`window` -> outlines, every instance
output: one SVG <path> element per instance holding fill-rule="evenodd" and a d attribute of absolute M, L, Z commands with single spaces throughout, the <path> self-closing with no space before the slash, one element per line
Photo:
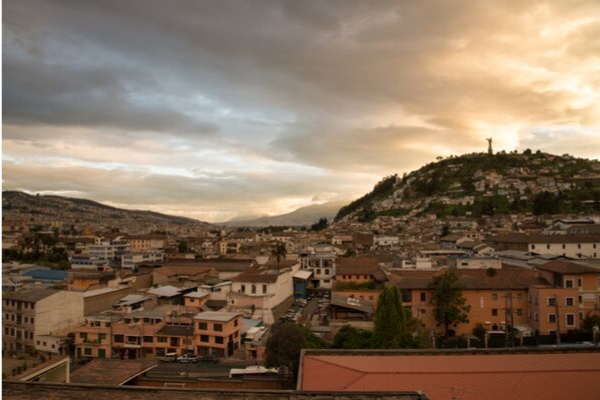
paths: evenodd
<path fill-rule="evenodd" d="M 267 285 L 265 284 L 262 285 L 262 290 L 263 294 L 266 294 L 267 292 Z"/>
<path fill-rule="evenodd" d="M 547 300 L 548 307 L 549 306 L 556 306 L 556 298 L 554 297 L 549 297 Z"/>
<path fill-rule="evenodd" d="M 564 244 L 562 244 L 562 249 L 566 249 L 566 245 Z"/>
<path fill-rule="evenodd" d="M 581 249 L 581 244 L 576 245 L 578 246 L 578 249 Z"/>
<path fill-rule="evenodd" d="M 245 285 L 241 285 L 241 292 L 244 293 L 245 293 Z"/>
<path fill-rule="evenodd" d="M 578 278 L 578 287 L 582 287 L 582 279 L 580 278 Z"/>
<path fill-rule="evenodd" d="M 566 325 L 569 327 L 571 327 L 575 325 L 575 314 L 566 314 Z"/>
<path fill-rule="evenodd" d="M 222 324 L 214 324 L 214 331 L 220 332 L 224 329 L 223 328 Z"/>
<path fill-rule="evenodd" d="M 492 293 L 492 300 L 496 301 L 498 300 L 498 296 L 497 293 Z"/>
<path fill-rule="evenodd" d="M 123 343 L 124 341 L 124 335 L 114 335 L 114 342 L 117 343 Z"/>
<path fill-rule="evenodd" d="M 556 323 L 556 314 L 548 314 L 548 322 L 551 323 Z"/>
<path fill-rule="evenodd" d="M 321 269 L 317 269 L 317 275 L 320 275 L 321 273 Z"/>
<path fill-rule="evenodd" d="M 420 301 L 422 302 L 426 302 L 426 292 L 421 292 L 420 295 Z M 372 296 L 370 299 L 372 300 Z"/>
<path fill-rule="evenodd" d="M 411 291 L 409 290 L 402 290 L 401 293 L 402 297 L 402 301 L 405 302 L 411 302 L 412 298 Z"/>
<path fill-rule="evenodd" d="M 583 301 L 582 296 L 578 296 L 578 302 L 580 305 Z"/>
<path fill-rule="evenodd" d="M 251 292 L 252 294 L 256 294 L 256 285 L 254 284 L 252 284 L 251 288 Z"/>
<path fill-rule="evenodd" d="M 220 336 L 216 336 L 215 338 L 215 342 L 218 344 L 223 344 L 224 342 L 224 338 Z"/>
<path fill-rule="evenodd" d="M 106 334 L 102 333 L 99 333 L 98 336 L 98 340 L 101 341 L 105 340 L 106 338 Z"/>
<path fill-rule="evenodd" d="M 538 312 L 534 312 L 534 321 L 538 321 Z"/>
<path fill-rule="evenodd" d="M 492 309 L 491 311 L 491 315 L 494 316 L 498 316 L 498 309 Z"/>
<path fill-rule="evenodd" d="M 93 355 L 92 354 L 92 349 L 90 348 L 84 348 L 84 355 L 89 356 Z"/>
<path fill-rule="evenodd" d="M 208 330 L 208 324 L 205 322 L 199 322 L 198 325 L 198 329 L 201 330 Z"/>
<path fill-rule="evenodd" d="M 548 243 L 547 247 L 548 251 L 550 249 L 550 245 Z"/>
<path fill-rule="evenodd" d="M 234 326 L 237 327 L 238 325 L 238 319 L 236 319 L 238 318 L 234 319 Z"/>
<path fill-rule="evenodd" d="M 564 287 L 567 288 L 572 288 L 574 287 L 574 283 L 573 279 L 565 279 L 564 283 Z"/>
<path fill-rule="evenodd" d="M 80 333 L 80 339 L 85 340 L 87 340 L 87 333 Z"/>
<path fill-rule="evenodd" d="M 160 343 L 167 343 L 167 337 L 163 336 L 158 336 L 157 338 L 157 342 Z"/>
<path fill-rule="evenodd" d="M 144 336 L 143 338 L 143 342 L 146 343 L 153 343 L 153 341 L 154 341 L 152 336 Z"/>
<path fill-rule="evenodd" d="M 209 342 L 209 336 L 207 335 L 201 335 L 200 337 L 200 341 L 203 342 Z"/>
<path fill-rule="evenodd" d="M 325 275 L 329 275 L 330 274 L 330 270 L 329 269 L 325 269 Z"/>
<path fill-rule="evenodd" d="M 517 316 L 522 316 L 523 314 L 523 310 L 520 308 L 516 310 Z"/>
<path fill-rule="evenodd" d="M 566 299 L 565 297 L 565 302 L 566 306 L 573 306 L 574 304 L 574 298 L 572 297 L 567 297 Z"/>
<path fill-rule="evenodd" d="M 523 295 L 521 294 L 517 294 L 517 301 L 522 301 L 523 299 Z"/>

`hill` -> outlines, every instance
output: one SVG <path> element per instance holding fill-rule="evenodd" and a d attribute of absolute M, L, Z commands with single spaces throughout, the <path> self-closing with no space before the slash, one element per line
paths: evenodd
<path fill-rule="evenodd" d="M 73 226 L 78 229 L 89 227 L 95 229 L 102 229 L 119 228 L 125 231 L 140 233 L 156 231 L 182 232 L 206 229 L 211 226 L 207 223 L 184 217 L 173 216 L 151 211 L 121 209 L 96 202 L 91 200 L 50 195 L 32 195 L 17 191 L 2 191 L 3 224 L 7 221 L 26 221 L 27 223 L 43 227 L 50 226 Z"/>
<path fill-rule="evenodd" d="M 300 208 L 292 212 L 286 214 L 274 216 L 267 216 L 251 219 L 236 219 L 220 224 L 226 226 L 249 227 L 282 226 L 307 226 L 316 223 L 319 219 L 325 217 L 331 222 L 338 211 L 344 204 L 343 202 L 328 202 L 320 205 L 313 205 Z"/>
<path fill-rule="evenodd" d="M 498 153 L 493 155 L 476 153 L 440 159 L 402 177 L 395 175 L 382 179 L 371 192 L 341 208 L 334 220 L 356 220 L 363 222 L 372 220 L 378 216 L 393 216 L 435 214 L 439 217 L 468 215 L 475 216 L 530 212 L 536 215 L 600 211 L 600 162 L 566 155 L 561 156 L 527 150 L 522 153 Z"/>

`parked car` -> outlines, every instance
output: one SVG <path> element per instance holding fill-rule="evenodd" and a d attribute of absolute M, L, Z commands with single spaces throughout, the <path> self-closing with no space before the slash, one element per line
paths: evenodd
<path fill-rule="evenodd" d="M 156 359 L 161 362 L 176 362 L 177 360 L 177 353 L 175 352 L 170 352 L 172 353 L 167 353 L 161 356 L 157 356 Z"/>
<path fill-rule="evenodd" d="M 177 362 L 180 363 L 197 363 L 202 357 L 189 354 L 186 354 L 182 356 L 177 358 Z"/>
<path fill-rule="evenodd" d="M 209 363 L 216 364 L 220 362 L 220 359 L 217 357 L 211 354 L 207 354 L 209 355 L 200 356 L 198 362 L 201 363 Z"/>

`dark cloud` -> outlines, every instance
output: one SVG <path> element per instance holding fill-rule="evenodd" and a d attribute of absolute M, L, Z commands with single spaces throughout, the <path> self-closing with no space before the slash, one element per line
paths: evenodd
<path fill-rule="evenodd" d="M 544 138 L 555 138 L 568 151 L 593 156 L 594 147 L 538 134 L 543 129 L 566 132 L 591 142 L 600 137 L 598 37 L 600 5 L 597 1 L 446 1 L 442 0 L 365 2 L 356 0 L 318 1 L 259 0 L 183 1 L 135 0 L 126 1 L 10 0 L 3 3 L 3 95 L 6 157 L 25 165 L 43 156 L 47 163 L 67 161 L 94 169 L 93 163 L 129 165 L 156 177 L 142 182 L 171 193 L 176 191 L 155 171 L 171 167 L 184 175 L 197 170 L 216 172 L 209 182 L 185 181 L 190 197 L 208 184 L 216 198 L 220 195 L 244 197 L 243 212 L 253 212 L 278 200 L 277 189 L 283 198 L 303 198 L 309 203 L 317 193 L 360 195 L 355 183 L 359 178 L 367 188 L 381 175 L 415 168 L 439 155 L 485 149 L 485 137 L 492 135 L 499 148 L 510 150 L 532 145 L 555 149 Z M 55 169 L 45 184 L 75 188 L 65 169 Z M 292 192 L 284 183 L 289 173 L 286 169 L 294 169 L 292 183 L 303 180 L 319 181 Z M 13 186 L 26 187 L 22 169 L 10 168 L 8 178 Z M 88 194 L 109 199 L 113 189 L 100 185 Z M 216 184 L 244 188 L 244 193 L 216 190 Z M 141 178 L 120 172 L 121 183 Z M 261 196 L 261 188 L 268 188 L 269 200 Z M 236 179 L 217 175 L 229 170 Z M 145 200 L 130 193 L 138 204 Z M 202 195 L 203 201 L 212 202 L 213 198 Z"/>

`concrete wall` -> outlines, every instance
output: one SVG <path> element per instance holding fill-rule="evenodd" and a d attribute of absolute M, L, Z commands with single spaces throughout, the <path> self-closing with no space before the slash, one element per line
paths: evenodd
<path fill-rule="evenodd" d="M 35 326 L 35 336 L 42 335 L 55 334 L 59 335 L 64 334 L 84 321 L 84 309 L 83 294 L 80 292 L 66 291 L 61 291 L 37 302 L 35 308 L 36 313 Z"/>
<path fill-rule="evenodd" d="M 113 304 L 117 302 L 120 299 L 131 293 L 135 292 L 134 288 L 127 287 L 129 288 L 119 289 L 112 292 L 106 293 L 91 297 L 86 297 L 82 303 L 84 303 L 84 314 L 87 315 L 95 314 L 105 310 L 111 309 Z"/>
<path fill-rule="evenodd" d="M 353 400 L 368 400 L 372 399 L 389 400 L 427 400 L 426 395 L 397 393 L 382 393 L 368 392 L 354 393 L 344 392 L 342 397 L 340 393 L 324 392 L 311 392 L 270 390 L 198 389 L 173 389 L 140 387 L 58 384 L 23 383 L 3 381 L 2 386 L 3 398 L 9 400 L 29 400 L 33 399 L 56 400 L 78 400 L 84 398 L 92 398 L 96 400 L 163 400 L 167 398 L 174 400 L 256 400 L 260 399 L 275 400 L 337 400 L 341 398 Z"/>

